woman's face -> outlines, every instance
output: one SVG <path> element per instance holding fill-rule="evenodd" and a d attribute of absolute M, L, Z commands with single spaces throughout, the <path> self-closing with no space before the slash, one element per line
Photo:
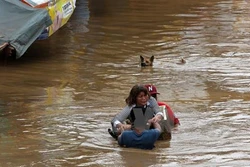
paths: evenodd
<path fill-rule="evenodd" d="M 137 106 L 142 106 L 146 105 L 149 98 L 149 96 L 143 92 L 140 92 L 136 98 Z"/>

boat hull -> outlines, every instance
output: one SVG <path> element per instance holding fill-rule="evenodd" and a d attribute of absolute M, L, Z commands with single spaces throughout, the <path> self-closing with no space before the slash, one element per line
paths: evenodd
<path fill-rule="evenodd" d="M 0 50 L 2 50 L 6 47 L 10 47 L 12 51 L 10 55 L 16 58 L 20 58 L 33 43 L 37 40 L 47 39 L 56 32 L 67 23 L 74 11 L 75 7 L 76 0 L 24 0 L 20 1 L 6 0 L 1 0 L 0 3 Z M 9 57 L 9 55 L 4 55 L 4 57 Z"/>

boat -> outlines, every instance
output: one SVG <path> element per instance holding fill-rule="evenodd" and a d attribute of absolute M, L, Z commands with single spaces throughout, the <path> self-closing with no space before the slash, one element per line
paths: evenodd
<path fill-rule="evenodd" d="M 52 35 L 68 22 L 76 7 L 76 0 L 0 0 L 0 51 L 2 55 L 6 58 L 10 56 L 14 56 L 17 59 L 21 57 L 33 43 L 37 40 L 44 40 L 48 38 Z"/>
<path fill-rule="evenodd" d="M 171 132 L 173 128 L 179 126 L 180 124 L 179 120 L 174 114 L 171 108 L 166 103 L 162 102 L 158 102 L 159 107 L 163 114 L 163 118 L 162 121 L 159 122 L 160 126 L 161 126 L 162 132 L 158 139 L 159 140 L 171 140 L 172 136 Z M 114 128 L 113 124 L 111 122 L 111 127 L 113 128 L 108 128 L 108 133 L 116 140 L 118 139 L 118 135 Z M 128 117 L 124 123 L 129 124 L 131 124 L 131 122 Z M 145 124 L 143 123 L 147 122 L 148 118 L 146 118 L 146 116 L 144 121 L 140 121 L 140 123 Z M 152 117 L 148 114 L 144 114 L 147 115 L 150 117 Z M 137 108 L 133 108 L 134 111 Z M 144 129 L 149 129 L 149 127 L 148 127 Z M 145 113 L 147 111 L 146 109 Z M 149 124 L 145 125 L 148 126 L 148 125 Z M 135 111 L 138 112 L 140 111 Z M 143 117 L 142 119 L 144 119 Z"/>

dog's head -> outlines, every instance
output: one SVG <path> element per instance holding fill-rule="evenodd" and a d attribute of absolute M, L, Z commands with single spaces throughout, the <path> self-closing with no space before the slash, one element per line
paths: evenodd
<path fill-rule="evenodd" d="M 149 66 L 153 66 L 154 56 L 152 56 L 149 58 L 144 57 L 140 55 L 140 61 L 141 67 Z"/>

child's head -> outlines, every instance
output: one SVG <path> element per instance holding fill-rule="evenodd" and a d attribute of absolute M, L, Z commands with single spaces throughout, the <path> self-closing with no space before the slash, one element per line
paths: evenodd
<path fill-rule="evenodd" d="M 157 101 L 157 94 L 161 94 L 158 92 L 157 91 L 157 90 L 155 86 L 151 84 L 148 84 L 144 86 L 148 89 L 148 90 L 151 96 L 153 96 Z"/>

